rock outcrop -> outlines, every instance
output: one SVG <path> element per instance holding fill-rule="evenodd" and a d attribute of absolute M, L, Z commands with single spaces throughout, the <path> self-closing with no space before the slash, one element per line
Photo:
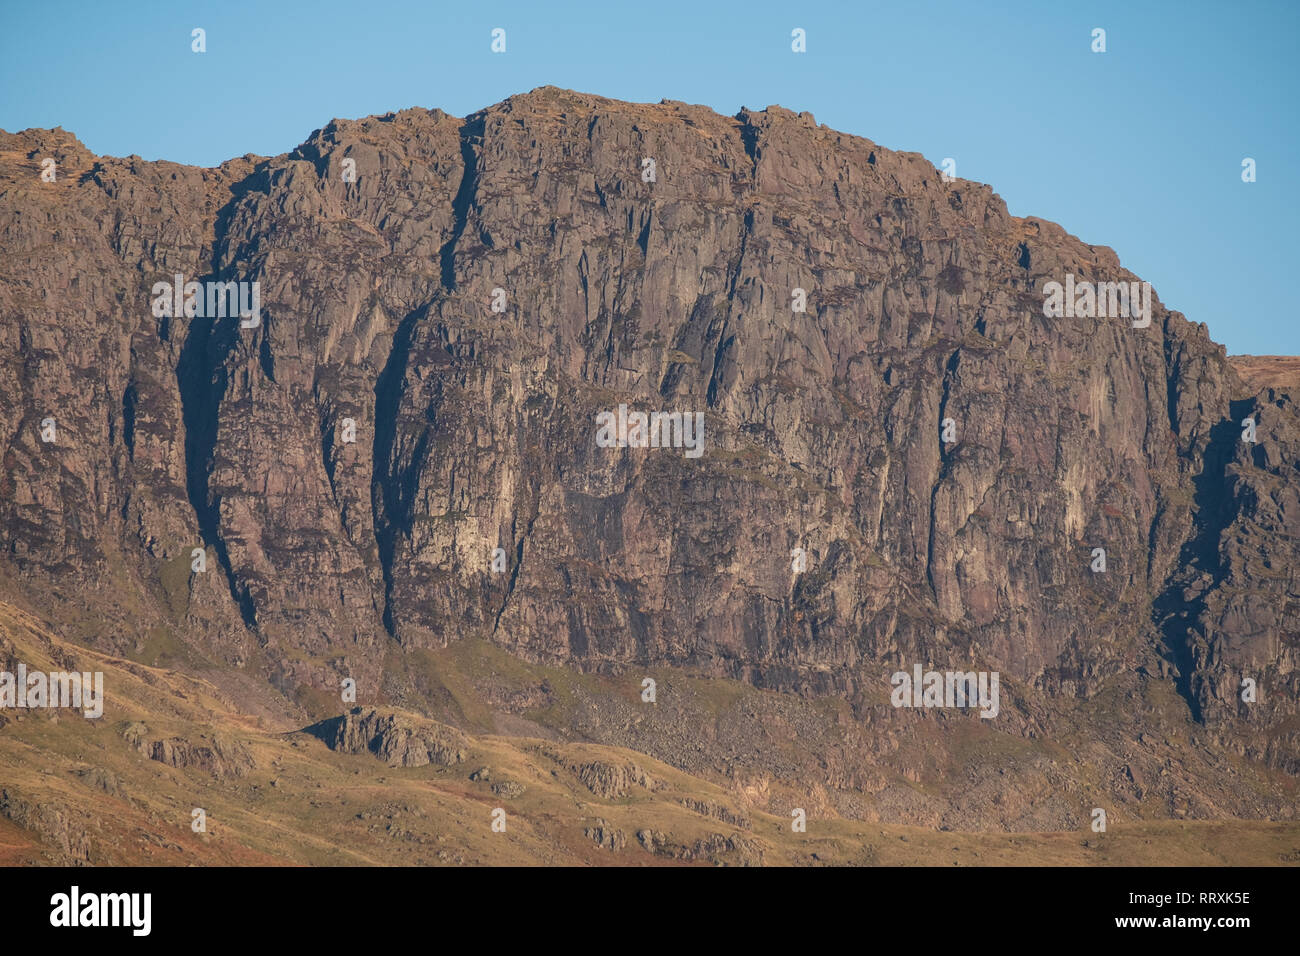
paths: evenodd
<path fill-rule="evenodd" d="M 363 712 L 360 707 L 346 714 L 308 727 L 306 731 L 325 742 L 331 749 L 350 754 L 371 753 L 391 766 L 414 767 L 429 765 L 448 766 L 464 761 L 469 743 L 459 731 L 436 722 L 422 720 L 402 714 L 382 714 L 376 711 Z"/>
<path fill-rule="evenodd" d="M 179 736 L 151 739 L 148 726 L 138 722 L 129 722 L 120 729 L 121 736 L 142 754 L 150 759 L 177 769 L 199 769 L 219 779 L 244 777 L 256 765 L 253 757 L 242 744 L 216 735 L 206 736 L 198 742 Z"/>

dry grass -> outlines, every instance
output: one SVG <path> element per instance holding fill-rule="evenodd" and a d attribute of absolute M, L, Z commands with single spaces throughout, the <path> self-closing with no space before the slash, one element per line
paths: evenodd
<path fill-rule="evenodd" d="M 964 833 L 810 816 L 807 833 L 792 833 L 789 819 L 745 806 L 736 793 L 624 748 L 485 734 L 470 737 L 468 759 L 450 767 L 391 768 L 372 755 L 337 754 L 310 734 L 276 734 L 230 708 L 209 683 L 176 672 L 109 657 L 53 638 L 32 617 L 8 605 L 0 605 L 0 633 L 31 668 L 61 669 L 54 656 L 71 655 L 79 669 L 105 671 L 106 704 L 103 718 L 93 722 L 68 711 L 4 712 L 9 720 L 0 733 L 0 864 L 59 863 L 78 859 L 97 864 L 329 865 L 554 864 L 568 865 L 762 864 L 1001 865 L 1279 864 L 1300 862 L 1300 824 L 1241 821 L 1113 824 L 1109 833 Z M 123 735 L 128 724 L 146 724 L 146 739 L 181 738 L 197 745 L 219 739 L 247 750 L 255 767 L 243 776 L 219 777 L 198 767 L 178 769 L 145 757 Z M 640 768 L 644 781 L 600 796 L 584 782 L 583 767 Z M 600 847 L 585 831 L 598 827 L 620 832 L 625 845 L 617 851 Z M 639 831 L 659 831 L 661 851 L 653 854 L 637 839 Z M 191 809 L 207 811 L 208 833 L 191 832 Z M 492 832 L 491 813 L 497 806 L 506 810 L 507 832 Z M 685 801 L 717 808 L 710 816 L 682 805 Z M 471 772 L 487 767 L 487 780 L 470 780 Z M 504 784 L 513 797 L 493 792 Z"/>

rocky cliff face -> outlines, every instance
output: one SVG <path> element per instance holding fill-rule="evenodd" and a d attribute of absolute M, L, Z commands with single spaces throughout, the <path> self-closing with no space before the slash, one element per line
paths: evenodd
<path fill-rule="evenodd" d="M 1152 298 L 1149 326 L 1115 315 L 1044 315 L 1045 284 L 1137 282 L 1109 248 L 1084 244 L 1050 222 L 1014 218 L 988 186 L 945 179 L 919 155 L 893 152 L 777 107 L 725 117 L 685 104 L 633 105 L 544 87 L 462 119 L 423 109 L 330 124 L 286 157 L 235 159 L 214 170 L 93 156 L 63 130 L 0 134 L 0 543 L 4 591 L 102 649 L 123 653 L 154 643 L 299 695 L 355 677 L 364 700 L 412 699 L 385 659 L 481 636 L 530 661 L 618 674 L 635 665 L 674 666 L 788 692 L 862 697 L 914 665 L 1001 671 L 1006 712 L 1032 715 L 1016 731 L 1032 735 L 1056 706 L 1137 674 L 1170 684 L 1209 740 L 1292 774 L 1300 773 L 1300 418 L 1288 394 L 1248 388 L 1204 330 Z M 702 413 L 704 452 L 598 444 L 597 415 L 628 411 Z M 258 316 L 155 316 L 156 283 L 258 282 Z M 56 160 L 57 180 L 41 181 L 43 158 Z"/>

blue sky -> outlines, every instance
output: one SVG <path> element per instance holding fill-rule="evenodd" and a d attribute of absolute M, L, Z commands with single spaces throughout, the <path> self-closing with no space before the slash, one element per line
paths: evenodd
<path fill-rule="evenodd" d="M 1165 304 L 1206 325 L 1231 353 L 1300 354 L 1300 324 L 1290 301 L 1300 204 L 1295 178 L 1300 108 L 1300 2 L 1083 2 L 729 2 L 400 2 L 77 2 L 0 0 L 0 129 L 64 126 L 95 152 L 208 165 L 245 153 L 272 155 L 289 150 L 330 120 L 423 105 L 461 115 L 546 83 L 633 101 L 683 100 L 728 113 L 775 104 L 812 112 L 820 123 L 940 162 L 952 156 L 958 177 L 990 183 L 1014 213 L 1053 219 L 1087 242 L 1114 247 L 1124 265 L 1152 283 Z M 789 35 L 795 26 L 807 31 L 807 53 L 792 54 Z M 192 28 L 206 29 L 207 53 L 191 53 Z M 489 50 L 494 27 L 507 30 L 505 55 Z M 1257 182 L 1240 180 L 1244 157 L 1257 160 Z M 1092 29 L 1106 29 L 1106 53 L 1092 53 Z"/>

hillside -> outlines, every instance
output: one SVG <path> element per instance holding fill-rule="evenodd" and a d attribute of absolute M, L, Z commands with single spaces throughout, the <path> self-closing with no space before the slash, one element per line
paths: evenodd
<path fill-rule="evenodd" d="M 1103 834 L 977 834 L 847 820 L 823 808 L 810 808 L 807 833 L 793 833 L 786 817 L 765 811 L 753 790 L 712 784 L 632 750 L 517 736 L 467 735 L 410 713 L 357 710 L 347 734 L 319 727 L 279 732 L 236 712 L 211 684 L 170 671 L 108 657 L 52 638 L 30 616 L 0 604 L 0 649 L 39 667 L 102 669 L 109 692 L 101 721 L 35 711 L 6 719 L 0 735 L 0 864 L 85 863 L 100 865 L 409 865 L 662 864 L 757 865 L 1241 864 L 1300 863 L 1300 823 L 1117 821 Z M 505 832 L 491 830 L 492 811 L 505 810 Z M 205 832 L 192 831 L 194 808 L 205 810 Z M 422 750 L 420 738 L 446 745 Z M 376 753 L 365 747 L 373 730 Z"/>

